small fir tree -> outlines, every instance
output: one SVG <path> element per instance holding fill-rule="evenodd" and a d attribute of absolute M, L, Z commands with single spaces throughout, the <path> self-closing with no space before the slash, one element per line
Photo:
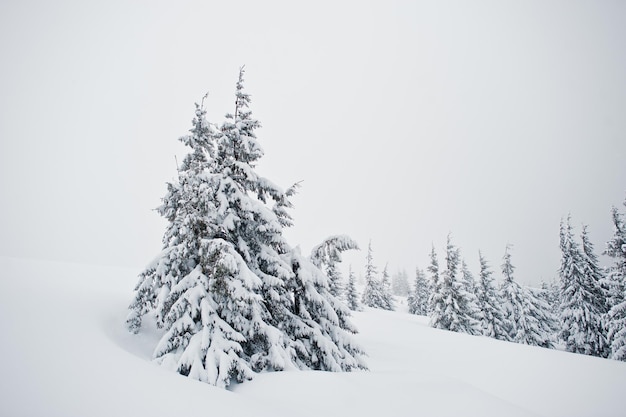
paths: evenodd
<path fill-rule="evenodd" d="M 440 287 L 441 283 L 439 273 L 439 266 L 434 244 L 431 249 L 430 258 L 430 263 L 427 269 L 430 275 L 429 276 L 430 281 L 429 284 L 430 291 L 429 292 L 428 309 L 428 313 L 430 316 L 435 315 L 439 316 L 441 312 L 437 310 L 442 304 Z"/>
<path fill-rule="evenodd" d="M 503 264 L 501 265 L 503 280 L 500 290 L 500 298 L 503 303 L 504 323 L 506 331 L 505 340 L 513 341 L 517 341 L 518 328 L 523 320 L 523 311 L 524 295 L 522 289 L 513 278 L 514 267 L 511 262 L 510 245 L 507 244 L 503 258 Z"/>
<path fill-rule="evenodd" d="M 559 274 L 561 283 L 560 290 L 560 305 L 561 331 L 559 337 L 565 344 L 566 349 L 571 352 L 597 356 L 604 356 L 607 352 L 607 345 L 603 325 L 603 318 L 606 312 L 605 301 L 600 284 L 602 279 L 592 245 L 589 241 L 586 228 L 583 228 L 584 251 L 581 250 L 573 236 L 570 217 L 568 217 L 565 223 L 561 222 L 560 243 L 562 256 Z"/>
<path fill-rule="evenodd" d="M 409 294 L 407 302 L 408 300 L 409 313 L 419 315 L 427 315 L 428 309 L 429 288 L 426 276 L 422 270 L 416 267 L 416 274 L 413 289 Z"/>
<path fill-rule="evenodd" d="M 503 258 L 502 271 L 504 279 L 501 289 L 501 297 L 504 306 L 505 320 L 509 340 L 519 343 L 550 348 L 553 347 L 552 336 L 554 321 L 549 314 L 549 306 L 530 289 L 523 289 L 513 278 L 514 267 L 511 262 L 510 248 L 508 244 Z"/>
<path fill-rule="evenodd" d="M 351 265 L 349 268 L 348 280 L 348 284 L 346 290 L 346 301 L 349 308 L 353 311 L 361 311 L 361 306 L 360 306 L 358 294 L 356 286 L 356 278 L 353 271 Z"/>
<path fill-rule="evenodd" d="M 483 256 L 479 251 L 480 272 L 478 281 L 476 287 L 476 293 L 478 305 L 482 313 L 480 321 L 483 335 L 497 339 L 504 340 L 508 340 L 508 336 L 506 328 L 504 315 L 501 307 L 502 303 L 499 296 L 492 273 L 486 259 Z"/>
<path fill-rule="evenodd" d="M 288 319 L 283 320 L 282 324 L 289 335 L 298 336 L 292 338 L 292 347 L 295 352 L 296 358 L 295 362 L 300 369 L 308 369 L 339 372 L 357 369 L 367 369 L 366 365 L 362 358 L 365 352 L 353 341 L 351 334 L 356 333 L 356 327 L 349 321 L 350 311 L 344 303 L 330 293 L 330 278 L 309 259 L 300 254 L 300 248 L 293 248 L 284 258 L 290 264 L 294 274 L 287 282 L 287 286 L 292 292 L 294 296 Z"/>
<path fill-rule="evenodd" d="M 457 277 L 460 258 L 460 251 L 452 244 L 450 235 L 448 236 L 446 250 L 446 268 L 443 273 L 439 287 L 439 295 L 436 300 L 436 304 L 432 313 L 430 323 L 432 327 L 471 334 L 476 334 L 478 330 L 478 322 L 472 317 L 475 313 L 468 294 L 463 287 L 463 282 Z"/>
<path fill-rule="evenodd" d="M 387 304 L 381 283 L 376 276 L 377 272 L 376 268 L 373 264 L 373 254 L 371 240 L 368 246 L 368 252 L 366 257 L 365 286 L 362 298 L 362 304 L 369 307 L 386 309 Z"/>
<path fill-rule="evenodd" d="M 613 237 L 607 243 L 604 253 L 613 259 L 613 264 L 608 269 L 605 284 L 607 291 L 607 306 L 609 309 L 606 319 L 608 330 L 608 342 L 610 346 L 610 358 L 617 360 L 626 361 L 626 296 L 625 292 L 626 286 L 626 225 L 623 214 L 613 207 L 611 211 L 614 229 Z"/>
<path fill-rule="evenodd" d="M 383 270 L 381 283 L 381 288 L 383 300 L 383 304 L 382 308 L 386 310 L 395 310 L 395 301 L 392 294 L 390 277 L 388 271 L 388 264 L 386 264 Z"/>
<path fill-rule="evenodd" d="M 478 335 L 483 333 L 480 324 L 483 314 L 480 308 L 479 309 L 476 293 L 476 283 L 464 259 L 463 259 L 461 264 L 462 278 L 462 283 L 461 288 L 464 293 L 463 295 L 466 300 L 467 307 L 467 313 L 473 320 L 475 324 L 472 328 L 472 334 Z"/>

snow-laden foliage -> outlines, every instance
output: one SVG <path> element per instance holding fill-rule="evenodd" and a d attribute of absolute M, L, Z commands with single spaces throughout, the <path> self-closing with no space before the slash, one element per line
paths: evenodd
<path fill-rule="evenodd" d="M 409 294 L 407 301 L 408 303 L 409 313 L 419 315 L 427 315 L 428 313 L 429 285 L 425 273 L 420 269 L 416 267 L 416 272 L 414 284 L 412 291 Z"/>
<path fill-rule="evenodd" d="M 291 294 L 291 308 L 287 316 L 280 324 L 287 332 L 297 357 L 296 363 L 299 368 L 329 371 L 349 371 L 355 369 L 367 369 L 362 357 L 364 353 L 350 335 L 357 331 L 348 319 L 350 311 L 344 303 L 330 293 L 330 279 L 312 261 L 300 253 L 300 249 L 296 247 L 284 256 L 295 274 L 285 283 Z"/>
<path fill-rule="evenodd" d="M 483 335 L 494 338 L 504 340 L 508 340 L 508 336 L 505 324 L 505 320 L 502 308 L 502 303 L 490 268 L 486 260 L 479 251 L 480 272 L 478 281 L 476 284 L 476 291 L 477 303 L 481 313 L 480 321 Z"/>
<path fill-rule="evenodd" d="M 464 259 L 461 261 L 461 268 L 462 276 L 461 280 L 462 284 L 462 289 L 464 290 L 465 294 L 468 315 L 475 321 L 473 329 L 474 334 L 482 334 L 482 330 L 480 324 L 483 314 L 478 304 L 478 301 L 476 293 L 476 282 Z"/>
<path fill-rule="evenodd" d="M 311 252 L 310 259 L 317 267 L 325 271 L 330 280 L 330 292 L 333 296 L 345 299 L 346 297 L 343 280 L 338 265 L 342 260 L 341 256 L 342 252 L 349 250 L 359 250 L 357 242 L 345 235 L 335 235 L 327 238 L 321 243 L 313 248 Z"/>
<path fill-rule="evenodd" d="M 504 280 L 500 289 L 500 297 L 503 303 L 504 317 L 508 340 L 519 343 L 552 348 L 553 344 L 553 332 L 554 322 L 549 313 L 549 306 L 530 289 L 523 288 L 514 280 L 513 273 L 515 268 L 511 262 L 510 246 L 507 245 L 503 259 L 502 272 Z"/>
<path fill-rule="evenodd" d="M 583 243 L 583 251 L 574 239 L 570 217 L 566 221 L 561 223 L 560 231 L 561 265 L 559 270 L 560 284 L 560 312 L 561 330 L 559 337 L 565 344 L 566 349 L 571 352 L 597 356 L 607 356 L 608 348 L 604 329 L 603 320 L 606 310 L 606 303 L 601 284 L 603 278 L 591 243 L 588 238 L 587 230 L 584 226 L 582 235 Z"/>
<path fill-rule="evenodd" d="M 365 286 L 362 297 L 362 301 L 363 305 L 374 308 L 389 309 L 389 297 L 385 294 L 385 290 L 382 282 L 377 279 L 377 270 L 373 263 L 373 254 L 371 240 L 368 246 L 368 252 L 366 258 L 365 281 Z"/>
<path fill-rule="evenodd" d="M 190 134 L 180 139 L 190 150 L 179 169 L 177 182 L 170 183 L 159 212 L 168 222 L 163 242 L 163 251 L 140 276 L 127 321 L 130 331 L 139 332 L 145 314 L 154 313 L 158 327 L 164 328 L 164 333 L 154 352 L 154 358 L 160 363 L 190 377 L 222 387 L 252 378 L 254 372 L 295 368 L 339 371 L 365 368 L 361 350 L 352 340 L 350 334 L 356 331 L 348 320 L 349 310 L 331 294 L 329 277 L 314 264 L 292 249 L 283 236 L 283 228 L 292 225 L 292 220 L 287 211 L 291 206 L 289 199 L 295 192 L 296 185 L 285 191 L 255 172 L 255 163 L 264 155 L 254 132 L 261 124 L 251 116 L 249 95 L 243 91 L 243 68 L 237 82 L 235 113 L 226 115 L 226 120 L 216 129 L 207 122 L 203 107 L 198 105 Z"/>
<path fill-rule="evenodd" d="M 608 291 L 607 302 L 607 307 L 610 309 L 607 315 L 608 329 L 608 341 L 610 345 L 610 357 L 613 359 L 626 361 L 626 250 L 626 223 L 623 215 L 614 206 L 612 209 L 612 217 L 614 229 L 614 233 L 611 239 L 607 243 L 604 253 L 613 259 L 613 264 L 608 269 L 606 280 L 606 287 Z"/>
<path fill-rule="evenodd" d="M 437 289 L 437 294 L 433 296 L 435 301 L 432 313 L 431 311 L 430 323 L 432 327 L 471 334 L 480 334 L 479 323 L 475 318 L 477 314 L 476 305 L 472 303 L 473 299 L 467 291 L 462 278 L 458 277 L 458 273 L 460 258 L 460 250 L 452 244 L 450 235 L 448 235 L 446 249 L 446 268 L 443 273 Z"/>

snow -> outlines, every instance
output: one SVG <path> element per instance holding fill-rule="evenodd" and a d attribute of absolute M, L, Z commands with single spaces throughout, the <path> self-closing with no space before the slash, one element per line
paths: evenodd
<path fill-rule="evenodd" d="M 428 328 L 426 317 L 366 308 L 364 312 L 354 313 L 353 320 L 360 332 L 355 338 L 369 355 L 367 361 L 370 371 L 343 373 L 293 371 L 258 374 L 253 380 L 233 387 L 231 391 L 213 387 L 166 370 L 150 360 L 160 333 L 147 318 L 138 335 L 128 333 L 124 325 L 138 270 L 5 258 L 0 257 L 0 336 L 0 416 L 109 416 L 113 415 L 188 416 L 224 415 L 235 416 L 342 416 L 346 415 L 435 416 L 615 416 L 623 414 L 623 391 L 626 386 L 626 363 Z"/>

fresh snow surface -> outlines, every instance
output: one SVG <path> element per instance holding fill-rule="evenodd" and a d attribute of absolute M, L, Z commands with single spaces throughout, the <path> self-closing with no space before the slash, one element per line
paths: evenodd
<path fill-rule="evenodd" d="M 198 416 L 217 415 L 240 416 L 482 416 L 624 416 L 623 396 L 626 385 L 626 363 L 476 337 L 429 328 L 427 318 L 404 313 L 369 309 L 354 315 L 353 320 L 360 330 L 357 339 L 367 352 L 370 371 L 339 373 L 293 371 L 261 374 L 229 391 L 192 380 L 161 368 L 149 360 L 160 333 L 152 326 L 145 326 L 137 336 L 127 333 L 124 322 L 138 271 L 119 268 L 0 258 L 0 416 Z"/>

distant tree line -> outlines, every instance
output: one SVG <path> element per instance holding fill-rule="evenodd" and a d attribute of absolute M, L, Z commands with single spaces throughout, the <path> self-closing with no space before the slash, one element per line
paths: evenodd
<path fill-rule="evenodd" d="M 420 268 L 416 269 L 414 282 L 408 294 L 404 289 L 402 272 L 394 277 L 394 292 L 399 295 L 407 295 L 408 313 L 429 316 L 431 327 L 475 335 L 482 335 L 502 340 L 550 348 L 560 348 L 571 352 L 626 361 L 626 224 L 623 213 L 613 206 L 610 212 L 614 231 L 602 254 L 612 257 L 612 264 L 605 268 L 600 267 L 587 227 L 583 225 L 579 241 L 575 238 L 569 215 L 560 225 L 560 239 L 561 261 L 556 282 L 542 283 L 541 288 L 522 287 L 515 279 L 510 244 L 506 247 L 500 268 L 502 279 L 498 286 L 488 261 L 478 252 L 480 269 L 476 280 L 461 257 L 460 249 L 453 244 L 451 237 L 447 238 L 444 261 L 441 268 L 434 246 L 431 251 L 427 274 Z M 370 241 L 365 272 L 365 287 L 362 299 L 363 304 L 374 308 L 393 309 L 393 298 L 386 284 L 385 272 L 381 281 L 376 281 L 376 269 L 372 263 L 372 254 Z"/>

